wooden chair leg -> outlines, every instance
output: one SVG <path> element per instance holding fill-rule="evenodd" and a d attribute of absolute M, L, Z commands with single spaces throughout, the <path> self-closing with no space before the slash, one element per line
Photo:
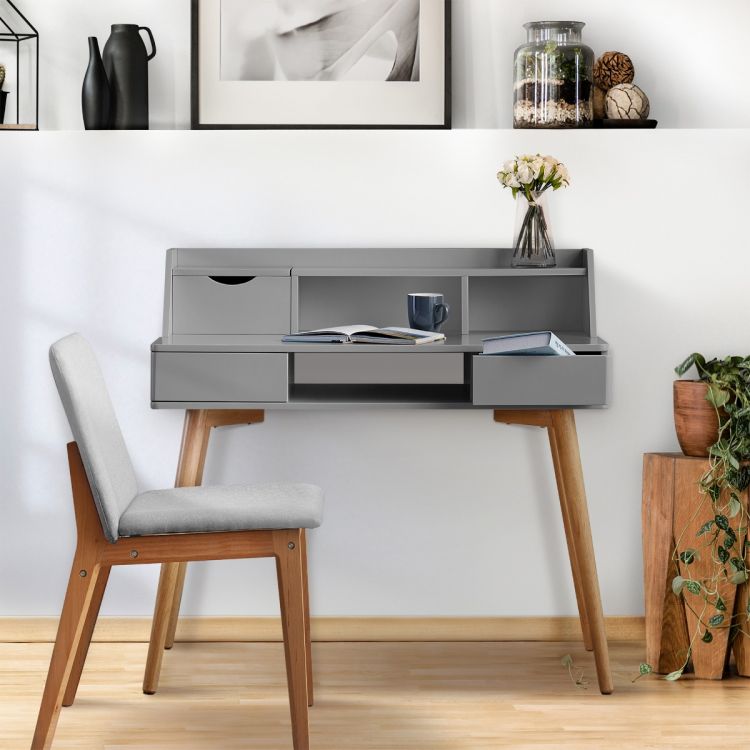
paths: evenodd
<path fill-rule="evenodd" d="M 565 497 L 569 510 L 569 533 L 572 538 L 580 572 L 580 581 L 584 604 L 588 619 L 600 691 L 604 694 L 613 692 L 613 686 L 601 600 L 582 469 L 574 415 L 572 410 L 552 411 L 549 430 L 554 431 Z"/>
<path fill-rule="evenodd" d="M 311 626 L 309 600 L 308 557 L 306 532 L 303 528 L 301 532 L 301 555 L 302 567 L 305 628 L 306 661 L 308 706 L 312 707 L 314 703 L 313 670 L 311 639 Z"/>
<path fill-rule="evenodd" d="M 157 690 L 163 655 L 162 651 L 173 646 L 187 567 L 187 563 L 163 564 L 156 600 L 147 660 L 144 674 L 143 689 L 145 694 L 153 694 Z M 185 417 L 184 426 L 175 486 L 180 487 L 196 486 L 201 485 L 211 428 L 206 410 L 187 410 Z"/>
<path fill-rule="evenodd" d="M 57 634 L 31 747 L 31 750 L 45 750 L 51 747 L 65 692 L 81 647 L 81 643 L 95 598 L 95 594 L 103 568 L 94 563 L 94 557 L 77 553 L 73 565 L 58 628 Z"/>
<path fill-rule="evenodd" d="M 305 626 L 305 613 L 302 554 L 304 547 L 301 530 L 287 530 L 273 533 L 274 549 L 276 559 L 289 695 L 294 750 L 309 750 L 308 704 Z"/>
<path fill-rule="evenodd" d="M 111 568 L 107 565 L 101 565 L 94 589 L 91 602 L 86 616 L 83 630 L 63 699 L 62 704 L 65 707 L 73 706 L 94 630 L 107 584 Z"/>
<path fill-rule="evenodd" d="M 563 523 L 568 547 L 568 552 L 571 565 L 573 581 L 583 636 L 584 646 L 587 651 L 593 651 L 589 622 L 583 595 L 579 558 L 579 554 L 576 548 L 574 536 L 571 532 L 570 511 L 564 485 L 556 436 L 554 429 L 548 429 L 548 435 L 562 514 Z"/>
<path fill-rule="evenodd" d="M 143 684 L 143 693 L 150 695 L 154 694 L 158 687 L 165 642 L 169 625 L 171 612 L 170 608 L 175 596 L 175 590 L 179 574 L 180 563 L 166 563 L 161 565 L 161 570 L 156 601 Z"/>

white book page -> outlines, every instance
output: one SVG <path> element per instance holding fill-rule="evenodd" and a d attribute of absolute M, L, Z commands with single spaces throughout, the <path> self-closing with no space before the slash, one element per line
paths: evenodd
<path fill-rule="evenodd" d="M 336 326 L 328 328 L 303 331 L 293 335 L 302 335 L 306 336 L 315 335 L 340 335 L 349 336 L 360 333 L 377 330 L 374 326 L 359 324 L 354 325 L 344 326 Z"/>

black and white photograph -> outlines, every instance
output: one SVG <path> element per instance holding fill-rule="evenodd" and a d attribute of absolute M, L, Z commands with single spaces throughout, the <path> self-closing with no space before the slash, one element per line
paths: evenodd
<path fill-rule="evenodd" d="M 450 2 L 446 0 L 193 0 L 192 59 L 192 124 L 194 128 L 450 128 Z"/>
<path fill-rule="evenodd" d="M 221 79 L 232 81 L 383 81 L 404 82 L 419 81 L 419 34 L 420 0 L 221 0 Z"/>

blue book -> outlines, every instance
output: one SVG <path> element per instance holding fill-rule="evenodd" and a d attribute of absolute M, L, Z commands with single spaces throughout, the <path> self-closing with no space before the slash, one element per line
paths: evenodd
<path fill-rule="evenodd" d="M 556 356 L 572 356 L 576 354 L 554 334 L 550 330 L 541 332 L 519 333 L 483 339 L 483 355 L 505 355 Z"/>

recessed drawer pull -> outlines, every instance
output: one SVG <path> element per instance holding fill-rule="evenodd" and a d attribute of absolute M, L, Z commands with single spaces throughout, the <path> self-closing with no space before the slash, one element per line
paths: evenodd
<path fill-rule="evenodd" d="M 244 284 L 248 283 L 256 278 L 255 276 L 208 276 L 211 280 L 219 284 L 231 286 Z"/>

